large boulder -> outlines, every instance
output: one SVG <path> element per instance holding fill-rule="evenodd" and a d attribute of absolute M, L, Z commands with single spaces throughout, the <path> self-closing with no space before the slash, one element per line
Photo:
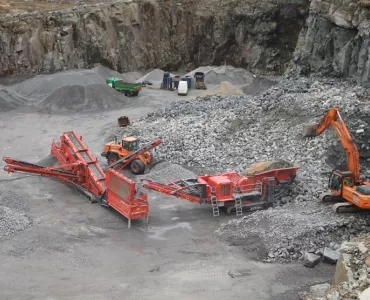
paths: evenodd
<path fill-rule="evenodd" d="M 305 253 L 303 260 L 303 264 L 305 267 L 312 268 L 316 266 L 320 262 L 321 258 L 321 257 L 312 253 L 307 253 L 309 252 Z"/>

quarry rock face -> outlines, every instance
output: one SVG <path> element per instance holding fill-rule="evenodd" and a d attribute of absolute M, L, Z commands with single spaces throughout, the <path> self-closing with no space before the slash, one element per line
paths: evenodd
<path fill-rule="evenodd" d="M 369 54 L 368 50 L 370 41 L 369 37 L 370 33 L 370 16 L 369 11 L 370 5 L 370 1 L 365 0 L 361 1 L 353 0 L 332 0 L 328 1 L 318 0 L 311 0 L 309 16 L 299 38 L 293 60 L 289 71 L 294 70 L 304 75 L 314 72 L 345 77 L 354 77 L 358 83 L 366 86 L 370 86 L 370 73 Z"/>
<path fill-rule="evenodd" d="M 256 73 L 282 74 L 286 69 L 295 49 L 298 37 L 308 15 L 309 0 L 274 1 L 212 0 L 198 1 L 186 0 L 181 2 L 171 1 L 131 1 L 111 3 L 101 3 L 74 7 L 51 11 L 9 14 L 4 14 L 0 20 L 0 75 L 42 73 L 77 68 L 92 68 L 99 63 L 121 72 L 150 68 L 175 69 L 191 64 L 193 68 L 200 65 L 221 65 L 225 63 L 245 68 Z"/>

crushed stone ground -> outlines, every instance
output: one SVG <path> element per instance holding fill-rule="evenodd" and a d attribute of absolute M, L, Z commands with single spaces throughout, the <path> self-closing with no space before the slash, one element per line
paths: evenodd
<path fill-rule="evenodd" d="M 345 167 L 346 157 L 341 145 L 332 129 L 329 129 L 320 136 L 310 140 L 302 139 L 302 125 L 319 121 L 328 109 L 337 106 L 341 109 L 341 113 L 360 151 L 361 165 L 361 172 L 364 178 L 370 178 L 369 162 L 370 158 L 370 104 L 366 90 L 347 81 L 312 76 L 303 78 L 283 78 L 279 83 L 256 97 L 246 96 L 218 95 L 201 97 L 190 101 L 175 102 L 168 107 L 154 112 L 135 122 L 129 127 L 117 130 L 116 135 L 137 135 L 143 142 L 148 142 L 155 138 L 161 138 L 164 143 L 157 148 L 156 155 L 157 159 L 163 159 L 179 165 L 186 165 L 196 168 L 206 168 L 221 172 L 233 169 L 242 172 L 254 163 L 281 159 L 301 166 L 295 183 L 287 194 L 279 200 L 279 205 L 290 204 L 288 206 L 267 211 L 257 212 L 237 222 L 233 220 L 221 226 L 218 232 L 226 240 L 241 239 L 248 243 L 249 238 L 260 237 L 266 248 L 266 259 L 273 261 L 300 259 L 304 252 L 322 253 L 323 247 L 367 231 L 369 219 L 366 215 L 357 216 L 350 224 L 343 224 L 343 216 L 332 213 L 330 206 L 326 206 L 320 202 L 320 196 L 323 191 L 327 191 L 327 181 L 331 169 Z M 326 234 L 317 234 L 323 230 Z M 271 232 L 272 238 L 265 232 Z"/>

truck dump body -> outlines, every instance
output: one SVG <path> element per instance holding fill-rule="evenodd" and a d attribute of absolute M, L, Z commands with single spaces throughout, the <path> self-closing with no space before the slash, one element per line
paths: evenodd
<path fill-rule="evenodd" d="M 106 82 L 109 85 L 113 88 L 124 93 L 127 96 L 137 96 L 142 87 L 141 83 L 131 83 L 125 82 L 121 79 L 112 77 L 107 79 Z"/>

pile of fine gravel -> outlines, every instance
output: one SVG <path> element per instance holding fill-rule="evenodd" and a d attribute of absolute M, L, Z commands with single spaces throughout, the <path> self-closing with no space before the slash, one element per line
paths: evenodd
<path fill-rule="evenodd" d="M 183 179 L 196 178 L 197 176 L 196 174 L 190 171 L 179 165 L 168 162 L 161 162 L 156 165 L 151 169 L 149 173 L 135 177 L 136 181 L 140 183 L 140 179 L 150 179 L 154 181 L 162 182 L 163 183 L 167 183 Z"/>
<path fill-rule="evenodd" d="M 225 81 L 227 81 L 234 85 L 244 85 L 252 83 L 254 78 L 252 74 L 246 70 L 241 68 L 236 68 L 232 66 L 226 65 L 228 66 L 221 66 L 217 67 L 213 66 L 200 67 L 186 74 L 191 77 L 193 82 L 194 87 L 194 74 L 197 72 L 203 72 L 205 75 L 205 84 L 220 84 Z"/>
<path fill-rule="evenodd" d="M 222 82 L 213 89 L 209 90 L 207 90 L 202 94 L 205 95 L 215 95 L 219 94 L 238 95 L 243 95 L 243 91 L 236 87 L 234 85 L 227 81 L 223 81 L 225 82 Z"/>
<path fill-rule="evenodd" d="M 93 84 L 85 86 L 78 85 L 64 86 L 58 89 L 51 94 L 38 104 L 42 112 L 43 111 L 59 113 L 68 112 L 87 112 L 104 110 L 117 109 L 122 107 L 132 101 L 132 99 L 123 95 L 105 84 Z"/>
<path fill-rule="evenodd" d="M 0 87 L 0 112 L 10 111 L 20 107 L 23 107 L 31 104 L 32 101 L 30 101 L 24 97 L 9 89 L 5 87 L 1 86 Z"/>
<path fill-rule="evenodd" d="M 138 79 L 135 81 L 138 82 L 149 81 L 157 85 L 161 83 L 165 72 L 163 70 L 159 69 L 155 69 L 151 71 Z M 175 75 L 174 74 L 170 74 L 171 77 Z"/>
<path fill-rule="evenodd" d="M 94 111 L 120 108 L 131 101 L 105 84 L 108 77 L 117 77 L 125 79 L 132 79 L 132 82 L 139 77 L 139 73 L 121 74 L 102 66 L 89 70 L 70 70 L 48 75 L 40 75 L 13 85 L 6 87 L 0 86 L 0 111 L 9 111 L 19 107 L 30 106 L 42 111 L 55 112 Z"/>
<path fill-rule="evenodd" d="M 66 86 L 71 86 L 75 85 L 84 86 L 94 84 L 101 84 L 106 81 L 97 73 L 92 70 L 68 70 L 70 71 L 61 72 L 53 74 L 47 75 L 40 75 L 33 78 L 12 86 L 10 88 L 16 92 L 24 96 L 30 97 L 34 97 L 39 99 L 43 99 L 48 96 L 60 88 Z"/>

